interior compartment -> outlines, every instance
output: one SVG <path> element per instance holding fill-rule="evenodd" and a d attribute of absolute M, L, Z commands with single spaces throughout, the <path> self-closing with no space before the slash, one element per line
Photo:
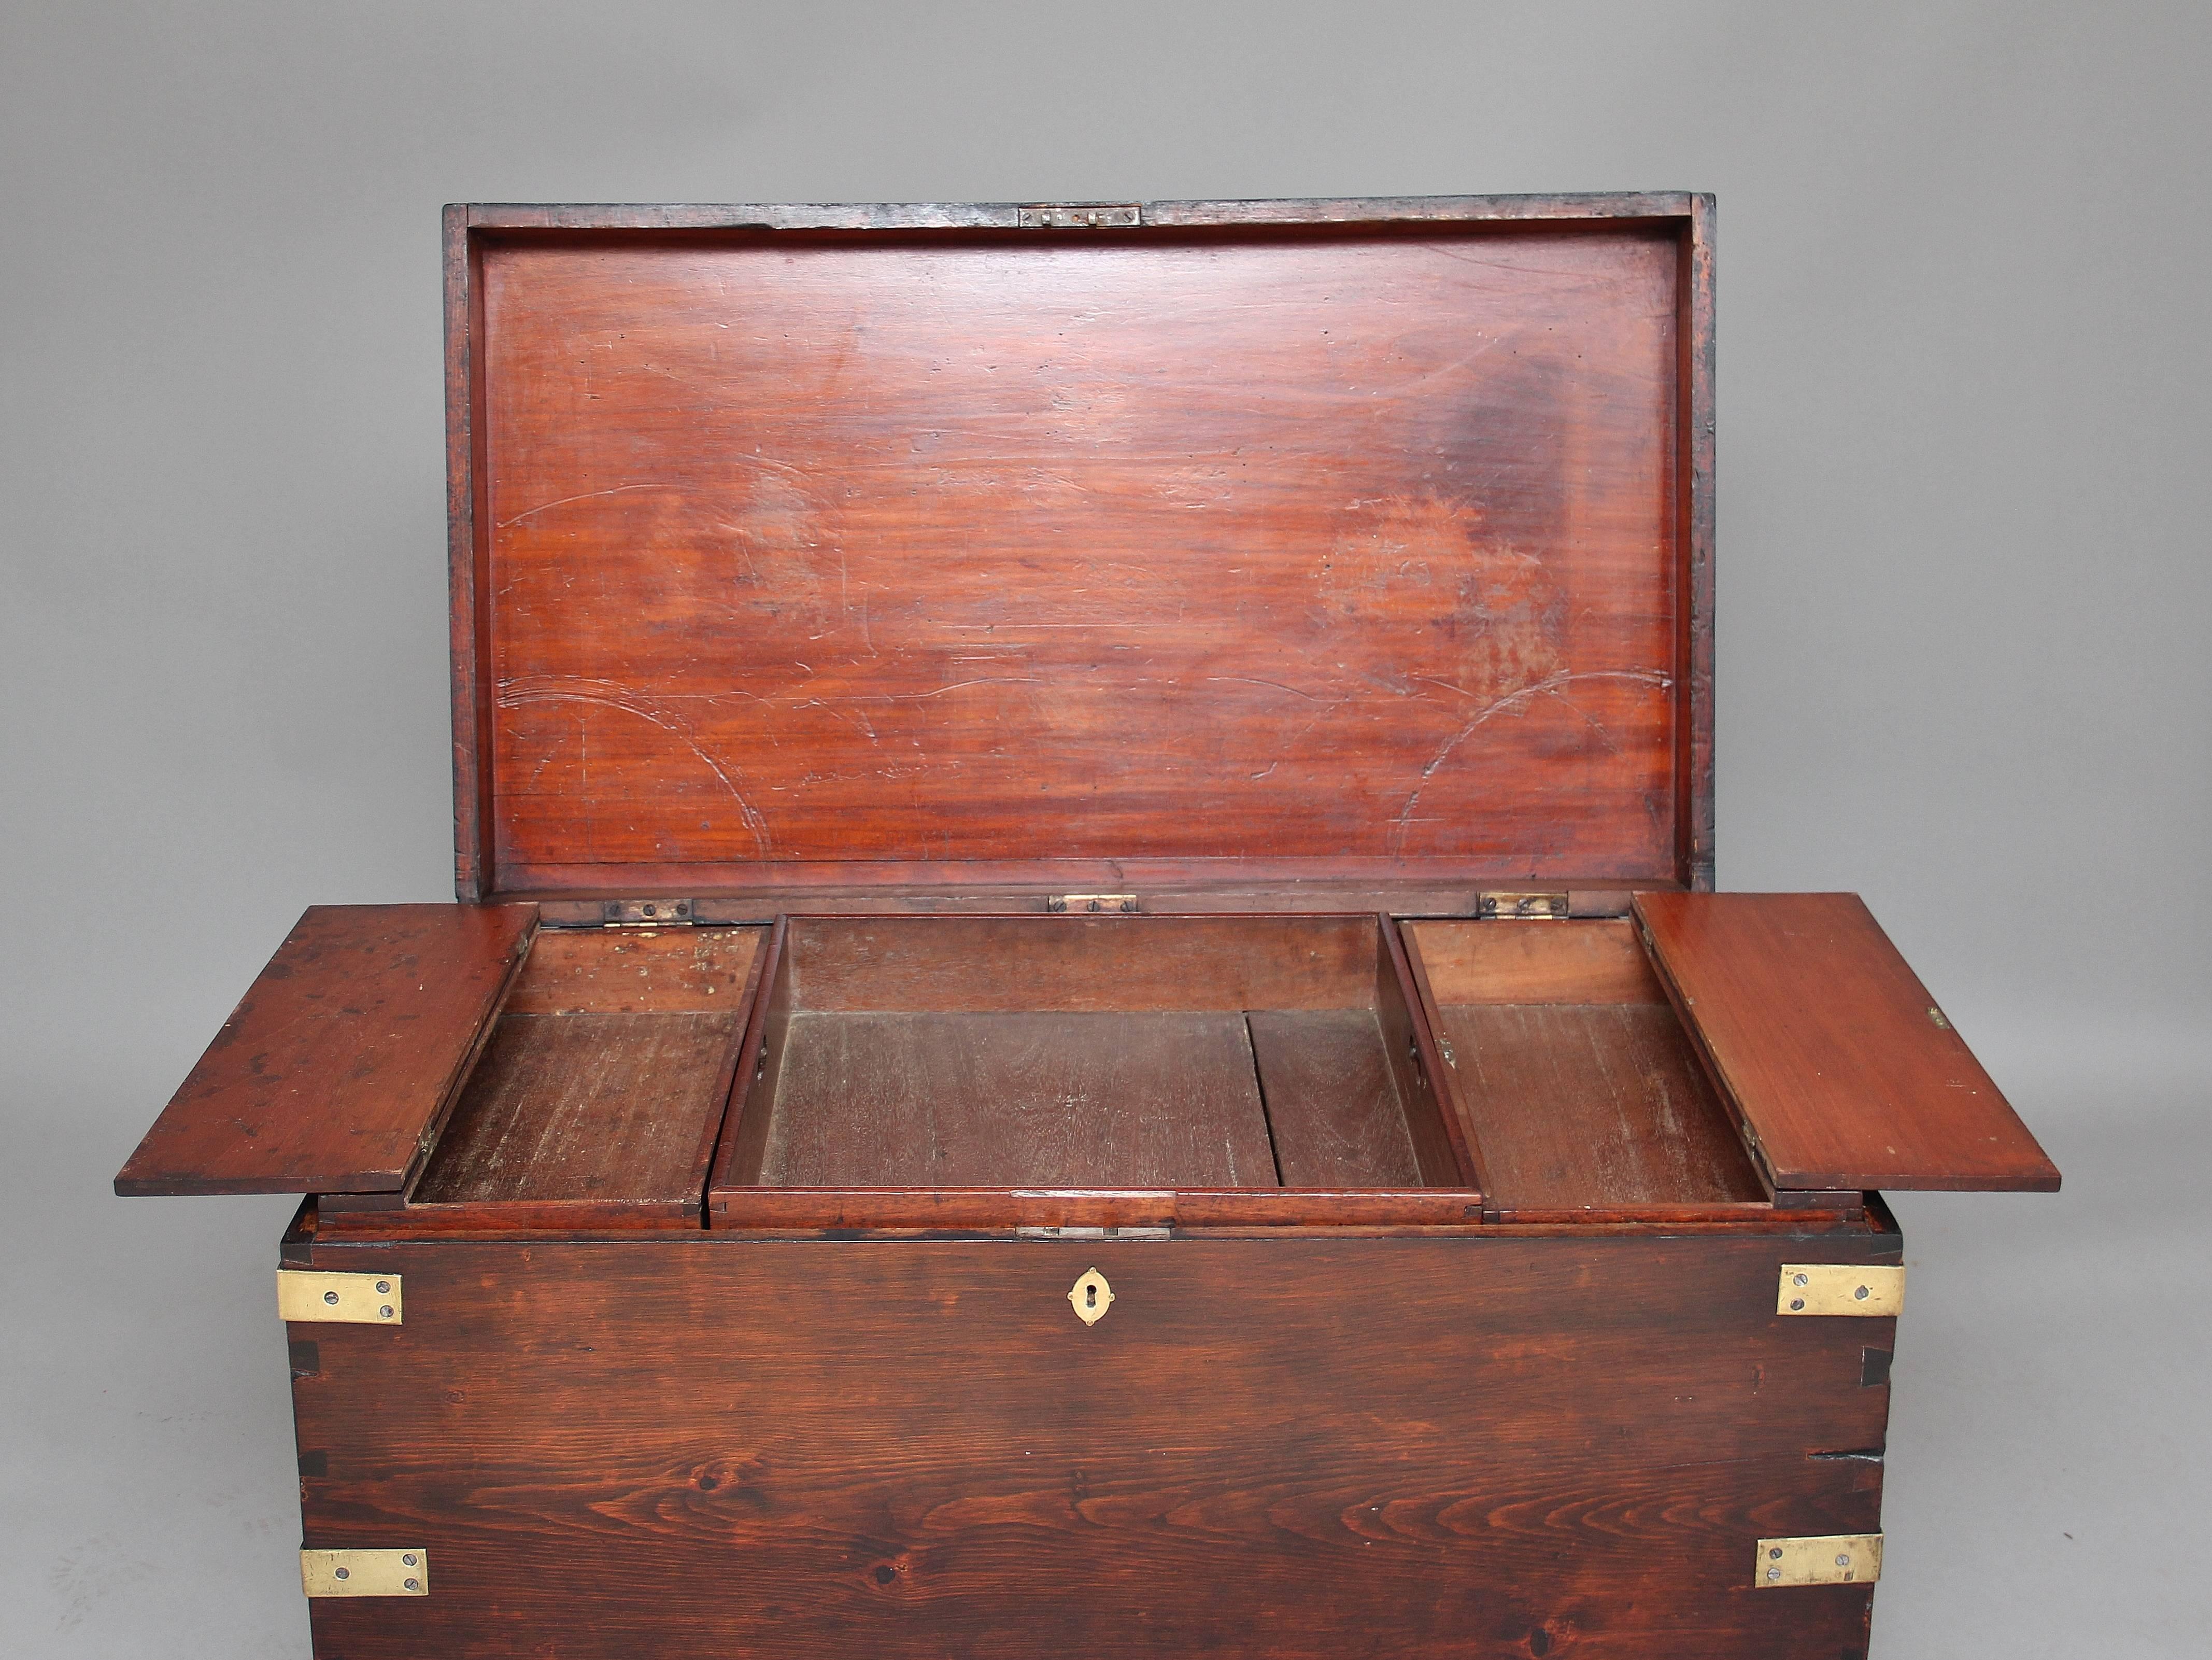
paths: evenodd
<path fill-rule="evenodd" d="M 410 1198 L 410 1208 L 522 1203 L 604 1204 L 641 1215 L 696 1214 L 744 1034 L 763 928 L 718 927 L 661 929 L 540 930 Z"/>
<path fill-rule="evenodd" d="M 1759 1203 L 1770 1197 L 1626 919 L 1513 923 L 1426 921 L 1404 924 L 1407 949 L 1425 986 L 1438 1039 L 1446 1045 L 1446 1088 L 1458 1097 L 1488 1198 L 1502 1211 Z"/>
<path fill-rule="evenodd" d="M 759 1067 L 736 1120 L 717 1189 L 1394 1189 L 1472 1186 L 1451 1128 L 1418 1062 L 1407 986 L 1378 916 L 798 917 L 788 921 L 765 1006 Z"/>

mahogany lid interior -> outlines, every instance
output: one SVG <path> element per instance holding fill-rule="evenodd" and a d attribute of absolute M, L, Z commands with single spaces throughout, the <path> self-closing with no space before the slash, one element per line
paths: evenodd
<path fill-rule="evenodd" d="M 1710 798 L 1703 604 L 1689 575 L 1705 537 L 1692 442 L 1706 393 L 1699 199 L 1675 213 L 1613 217 L 1598 200 L 1528 219 L 1477 202 L 1407 222 L 1202 224 L 1083 233 L 929 228 L 660 231 L 464 210 L 454 246 L 458 842 L 463 896 L 1358 878 L 1692 886 L 1710 877 Z"/>

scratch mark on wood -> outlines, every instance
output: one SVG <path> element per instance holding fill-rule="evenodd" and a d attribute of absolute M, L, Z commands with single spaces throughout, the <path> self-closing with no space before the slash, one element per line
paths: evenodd
<path fill-rule="evenodd" d="M 1275 689 L 1316 702 L 1328 702 L 1328 699 L 1279 682 L 1245 677 L 1209 676 L 1208 684 L 1245 684 Z"/>
<path fill-rule="evenodd" d="M 684 489 L 690 487 L 678 481 L 647 481 L 577 494 L 539 504 L 496 523 L 498 528 L 503 529 L 553 508 L 580 501 L 638 490 L 653 489 Z M 728 459 L 804 481 L 807 476 L 803 469 L 794 465 L 769 459 L 759 455 L 731 454 Z"/>
<path fill-rule="evenodd" d="M 585 492 L 539 504 L 497 522 L 497 528 L 504 529 L 551 509 L 574 502 L 637 490 L 682 488 L 675 483 L 655 481 L 627 484 L 599 490 Z"/>
<path fill-rule="evenodd" d="M 765 819 L 748 801 L 723 765 L 699 743 L 687 722 L 665 710 L 655 708 L 635 691 L 611 682 L 582 680 L 592 690 L 569 690 L 542 679 L 501 682 L 498 701 L 502 708 L 516 708 L 532 703 L 573 702 L 613 708 L 641 719 L 678 739 L 712 772 L 737 806 L 759 853 L 765 856 L 773 849 Z"/>
<path fill-rule="evenodd" d="M 992 684 L 1041 684 L 1043 677 L 1025 676 L 1022 677 L 981 677 L 950 684 L 928 692 L 908 694 L 867 694 L 817 700 L 823 703 L 892 702 L 927 700 L 972 686 Z"/>
<path fill-rule="evenodd" d="M 1034 630 L 1076 629 L 1086 630 L 1171 629 L 1184 628 L 1184 618 L 1179 615 L 1175 620 L 1165 622 L 1136 622 L 1105 617 L 1086 622 L 1043 623 L 1025 621 L 975 624 L 932 624 L 943 631 L 994 632 L 1002 628 L 1012 632 L 1024 633 Z"/>
<path fill-rule="evenodd" d="M 879 743 L 878 733 L 864 714 L 856 710 L 847 710 L 831 708 L 830 702 L 817 697 L 809 699 L 795 706 L 799 709 L 812 708 L 820 708 L 835 718 L 849 722 L 872 743 Z"/>
<path fill-rule="evenodd" d="M 1503 711 L 1540 696 L 1553 696 L 1572 706 L 1561 694 L 1561 688 L 1576 682 L 1607 679 L 1626 680 L 1663 690 L 1672 687 L 1673 678 L 1657 672 L 1632 671 L 1590 671 L 1554 673 L 1486 703 L 1468 718 L 1427 763 L 1395 822 L 1392 854 L 1402 855 L 1407 833 L 1425 786 L 1454 751 L 1483 724 Z M 1469 696 L 1461 688 L 1431 679 L 1430 683 Z"/>
<path fill-rule="evenodd" d="M 1571 289 L 1582 289 L 1596 286 L 1590 271 L 1484 258 L 1441 243 L 1419 243 L 1423 251 L 1462 263 L 1495 271 L 1516 277 L 1540 276 L 1565 279 Z"/>

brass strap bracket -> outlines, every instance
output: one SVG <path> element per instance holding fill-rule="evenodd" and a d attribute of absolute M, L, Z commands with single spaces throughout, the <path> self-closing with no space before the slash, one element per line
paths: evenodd
<path fill-rule="evenodd" d="M 1785 1316 L 1894 1317 L 1901 1314 L 1905 1288 L 1905 1268 L 1900 1265 L 1870 1265 L 1784 1263 L 1779 1276 L 1778 1313 Z"/>
<path fill-rule="evenodd" d="M 420 1596 L 428 1595 L 428 1550 L 417 1547 L 401 1549 L 301 1550 L 301 1577 L 304 1592 L 309 1597 L 364 1596 Z"/>
<path fill-rule="evenodd" d="M 1760 1589 L 1846 1584 L 1870 1584 L 1881 1578 L 1883 1535 L 1808 1536 L 1759 1540 L 1754 1569 L 1754 1587 Z"/>
<path fill-rule="evenodd" d="M 276 1274 L 279 1316 L 288 1322 L 361 1323 L 397 1325 L 403 1323 L 402 1280 L 398 1274 L 334 1273 L 281 1268 Z"/>

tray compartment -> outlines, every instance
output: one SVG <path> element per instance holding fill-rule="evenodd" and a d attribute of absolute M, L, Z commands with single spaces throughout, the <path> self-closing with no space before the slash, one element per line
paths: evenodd
<path fill-rule="evenodd" d="M 703 1194 L 706 1156 L 722 1121 L 745 1024 L 763 930 L 756 927 L 667 929 L 541 930 L 404 1212 L 388 1214 L 452 1225 L 479 1214 L 506 1225 L 517 1209 L 539 1209 L 578 1225 L 696 1217 Z"/>
<path fill-rule="evenodd" d="M 1770 1199 L 1627 920 L 1595 920 L 1532 923 L 1413 921 L 1404 925 L 1407 946 L 1420 965 L 1437 1029 L 1452 1052 L 1447 1076 L 1464 1112 L 1491 1201 L 1504 1212 L 1758 1205 Z"/>
<path fill-rule="evenodd" d="M 1284 1189 L 1370 1191 L 1471 1187 L 1439 1104 L 1416 1060 L 1411 1001 L 1382 917 L 1350 916 L 795 917 L 789 921 L 768 992 L 754 1079 L 729 1136 L 716 1198 L 773 1190 L 1036 1189 L 1279 1194 Z M 887 1200 L 883 1215 L 913 1207 Z"/>

